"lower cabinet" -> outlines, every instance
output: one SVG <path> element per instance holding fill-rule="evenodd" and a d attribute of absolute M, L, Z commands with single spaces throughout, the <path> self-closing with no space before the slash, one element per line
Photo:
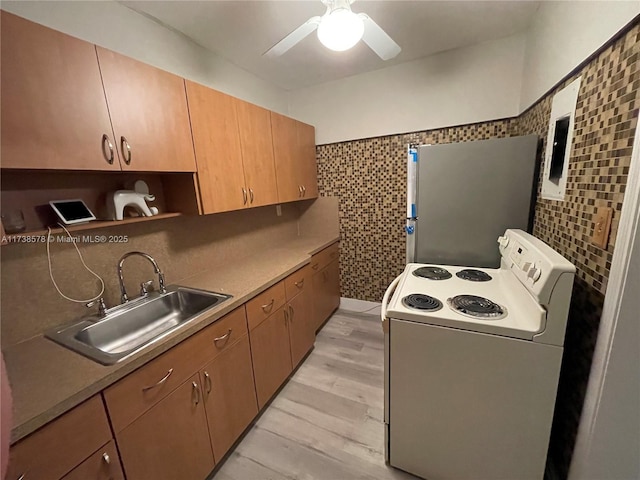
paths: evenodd
<path fill-rule="evenodd" d="M 250 332 L 251 347 L 258 405 L 261 410 L 287 378 L 293 369 L 291 359 L 289 333 L 285 311 L 286 306 L 280 308 L 252 330 Z"/>
<path fill-rule="evenodd" d="M 75 479 L 80 477 L 74 475 L 75 469 L 82 468 L 95 457 L 100 458 L 104 450 L 97 450 L 111 442 L 111 433 L 105 409 L 100 395 L 96 395 L 46 425 L 11 447 L 8 470 L 5 479 L 18 479 L 59 480 L 63 477 Z M 114 479 L 122 478 L 117 455 L 109 456 L 110 466 L 98 460 L 95 464 L 98 468 L 89 468 L 88 473 L 82 476 L 83 480 L 89 480 L 107 478 L 102 475 L 112 470 Z"/>
<path fill-rule="evenodd" d="M 107 445 L 97 451 L 81 464 L 68 474 L 64 476 L 62 480 L 124 480 L 124 476 L 122 470 L 116 447 L 114 441 L 110 441 Z"/>
<path fill-rule="evenodd" d="M 203 368 L 200 372 L 201 376 L 205 407 L 211 442 L 215 459 L 219 462 L 246 428 L 256 416 L 258 411 L 252 365 L 251 354 L 248 335 L 244 335 L 240 340 Z"/>
<path fill-rule="evenodd" d="M 322 325 L 336 309 L 339 305 L 340 301 L 339 268 L 338 260 L 334 260 L 313 275 L 312 281 L 314 294 L 314 331 L 317 331 Z"/>
<path fill-rule="evenodd" d="M 313 301 L 310 288 L 306 288 L 287 303 L 290 349 L 293 368 L 295 368 L 312 348 L 315 340 L 315 326 L 313 322 Z"/>
<path fill-rule="evenodd" d="M 199 374 L 197 373 L 118 434 L 117 439 L 123 467 L 128 480 L 146 480 L 205 479 L 214 467 L 214 460 L 210 442 L 204 403 Z"/>

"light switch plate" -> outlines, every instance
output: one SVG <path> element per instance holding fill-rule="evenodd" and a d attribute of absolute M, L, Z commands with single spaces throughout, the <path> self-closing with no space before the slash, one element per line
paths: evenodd
<path fill-rule="evenodd" d="M 601 207 L 597 209 L 594 221 L 593 232 L 591 238 L 591 243 L 603 249 L 607 248 L 610 232 L 613 209 L 609 207 Z"/>

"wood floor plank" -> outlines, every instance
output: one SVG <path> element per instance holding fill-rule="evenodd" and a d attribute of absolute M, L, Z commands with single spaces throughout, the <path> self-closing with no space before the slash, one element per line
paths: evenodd
<path fill-rule="evenodd" d="M 352 313 L 339 309 L 317 335 L 315 348 L 216 473 L 214 480 L 349 480 L 353 479 L 404 480 L 418 480 L 412 476 L 388 466 L 384 463 L 383 382 L 384 355 L 383 350 L 384 339 L 378 316 Z"/>

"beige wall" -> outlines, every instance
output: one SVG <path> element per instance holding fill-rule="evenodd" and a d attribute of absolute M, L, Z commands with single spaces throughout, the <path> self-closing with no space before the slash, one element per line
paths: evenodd
<path fill-rule="evenodd" d="M 526 35 L 526 42 L 520 108 L 521 112 L 528 108 L 565 76 L 601 47 L 636 16 L 640 14 L 640 1 L 627 1 L 607 0 L 605 1 L 546 1 L 542 2 Z"/>
<path fill-rule="evenodd" d="M 453 50 L 418 60 L 291 92 L 289 108 L 291 116 L 316 126 L 316 143 L 321 144 L 480 122 L 491 119 L 511 117 L 518 114 L 524 46 L 524 35 L 515 35 L 509 37 Z"/>

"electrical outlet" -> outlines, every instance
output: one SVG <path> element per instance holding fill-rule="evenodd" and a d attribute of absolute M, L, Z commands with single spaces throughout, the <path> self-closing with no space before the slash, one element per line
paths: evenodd
<path fill-rule="evenodd" d="M 596 215 L 594 220 L 593 233 L 591 237 L 591 243 L 603 249 L 607 248 L 609 238 L 613 209 L 608 207 L 601 207 L 596 210 Z"/>

